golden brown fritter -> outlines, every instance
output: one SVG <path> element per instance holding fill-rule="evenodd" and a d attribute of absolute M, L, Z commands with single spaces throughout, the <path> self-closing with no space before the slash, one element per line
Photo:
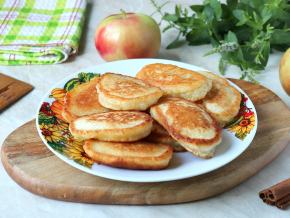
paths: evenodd
<path fill-rule="evenodd" d="M 174 65 L 157 63 L 155 64 L 151 64 L 144 67 L 137 73 L 136 77 L 145 81 L 154 86 L 161 88 L 163 92 L 163 96 L 182 97 L 188 100 L 195 101 L 203 98 L 210 90 L 212 86 L 211 81 L 204 76 L 194 71 L 183 68 L 178 67 Z"/>
<path fill-rule="evenodd" d="M 64 107 L 62 113 L 63 117 L 68 121 L 66 122 L 71 122 L 71 120 L 81 116 L 88 115 L 96 113 L 105 112 L 110 110 L 104 107 L 99 103 L 97 90 L 96 86 L 99 80 L 99 77 L 94 77 L 91 81 L 82 84 L 70 91 L 66 93 L 66 95 L 64 101 Z"/>
<path fill-rule="evenodd" d="M 203 99 L 198 102 L 220 123 L 221 127 L 225 126 L 229 122 L 238 114 L 240 108 L 241 96 L 240 92 L 235 88 L 229 84 L 227 80 L 213 73 L 205 71 L 199 71 L 199 73 L 203 74 L 212 80 L 213 87 L 210 92 L 206 95 L 204 99 Z"/>
<path fill-rule="evenodd" d="M 104 142 L 92 139 L 86 141 L 85 145 L 83 146 L 84 150 L 89 157 L 96 162 L 106 165 L 114 167 L 131 169 L 152 170 L 158 170 L 163 169 L 167 167 L 172 156 L 173 150 L 169 145 L 152 143 L 142 141 L 132 142 Z"/>
<path fill-rule="evenodd" d="M 153 119 L 147 114 L 142 112 L 124 111 L 113 111 L 111 112 L 107 112 L 89 115 L 77 118 L 72 121 L 69 126 L 70 131 L 75 138 L 83 140 L 93 138 L 104 141 L 125 142 L 137 141 L 138 140 L 144 138 L 150 134 L 152 126 Z"/>
<path fill-rule="evenodd" d="M 161 98 L 156 105 L 151 107 L 150 112 L 151 116 L 169 132 L 172 137 L 176 140 L 188 151 L 194 154 L 203 158 L 209 158 L 213 157 L 216 146 L 221 142 L 222 138 L 222 130 L 220 126 L 212 116 L 206 111 L 193 102 L 180 98 Z"/>
<path fill-rule="evenodd" d="M 152 105 L 155 104 L 162 95 L 162 89 L 152 86 L 148 84 L 142 80 L 134 78 L 135 77 L 126 76 L 119 74 L 107 73 L 102 75 L 100 80 L 97 85 L 98 94 L 100 103 L 105 107 L 115 110 L 145 110 Z"/>

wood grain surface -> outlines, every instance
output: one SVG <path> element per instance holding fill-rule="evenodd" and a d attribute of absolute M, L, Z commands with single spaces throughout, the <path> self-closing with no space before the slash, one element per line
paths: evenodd
<path fill-rule="evenodd" d="M 18 80 L 0 73 L 0 110 L 7 106 L 25 94 L 33 88 L 33 86 L 29 84 Z"/>
<path fill-rule="evenodd" d="M 11 178 L 23 188 L 34 194 L 48 198 L 65 201 L 105 204 L 131 204 L 135 205 L 144 204 L 168 204 L 179 203 L 197 200 L 213 196 L 222 193 L 235 186 L 252 176 L 272 161 L 288 144 L 290 140 L 290 111 L 283 101 L 271 91 L 259 85 L 241 80 L 229 79 L 245 91 L 254 103 L 259 121 L 257 132 L 252 144 L 241 155 L 231 162 L 224 166 L 214 171 L 198 176 L 175 181 L 150 183 L 137 183 L 117 181 L 103 178 L 86 173 L 75 168 L 66 163 L 52 153 L 43 143 L 37 132 L 35 120 L 33 120 L 20 127 L 10 134 L 4 142 L 1 151 L 1 157 L 3 165 Z"/>

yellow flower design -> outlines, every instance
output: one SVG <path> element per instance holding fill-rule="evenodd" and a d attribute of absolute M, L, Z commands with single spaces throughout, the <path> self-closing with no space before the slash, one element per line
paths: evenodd
<path fill-rule="evenodd" d="M 67 144 L 74 147 L 81 147 L 82 149 L 82 145 L 83 147 L 85 141 L 76 139 L 72 136 L 74 135 L 68 134 L 67 137 Z"/>
<path fill-rule="evenodd" d="M 244 133 L 246 132 L 248 135 L 253 128 L 254 128 L 255 124 L 255 114 L 252 114 L 252 115 L 245 117 L 244 118 L 244 119 L 239 122 L 239 124 L 229 129 L 228 131 L 235 132 L 237 133 L 235 134 Z"/>
<path fill-rule="evenodd" d="M 67 130 L 69 126 L 68 123 L 65 123 L 57 119 L 56 120 L 56 128 L 59 130 Z"/>
<path fill-rule="evenodd" d="M 43 123 L 39 125 L 40 128 L 42 132 L 42 134 L 46 141 L 51 142 L 56 142 L 57 140 L 61 140 L 62 136 L 62 135 L 57 128 L 55 128 L 54 124 L 45 124 Z"/>
<path fill-rule="evenodd" d="M 63 151 L 66 155 L 66 156 L 70 157 L 71 160 L 78 160 L 82 162 L 83 163 L 87 163 L 91 165 L 95 162 L 84 152 L 82 146 L 72 146 L 68 145 Z"/>

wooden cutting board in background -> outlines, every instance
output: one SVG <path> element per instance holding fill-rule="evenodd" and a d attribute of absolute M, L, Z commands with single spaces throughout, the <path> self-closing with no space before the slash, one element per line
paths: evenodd
<path fill-rule="evenodd" d="M 25 94 L 33 88 L 33 86 L 29 84 L 18 80 L 0 73 L 0 110 L 7 106 Z"/>
<path fill-rule="evenodd" d="M 258 120 L 258 127 L 256 135 L 253 141 L 250 145 L 241 155 L 231 162 L 224 166 L 211 172 L 198 176 L 175 181 L 148 183 L 139 183 L 116 181 L 92 175 L 77 169 L 66 163 L 56 156 L 45 146 L 37 132 L 35 120 L 30 121 L 17 129 L 7 137 L 3 144 L 1 151 L 1 159 L 4 167 L 11 178 L 22 187 L 30 192 L 43 197 L 64 201 L 94 203 L 103 204 L 131 204 L 135 205 L 146 204 L 166 204 L 179 203 L 197 200 L 213 196 L 222 193 L 248 179 L 272 161 L 286 147 L 290 140 L 290 111 L 283 101 L 271 91 L 259 85 L 241 80 L 229 79 L 245 91 L 254 103 L 257 112 Z"/>

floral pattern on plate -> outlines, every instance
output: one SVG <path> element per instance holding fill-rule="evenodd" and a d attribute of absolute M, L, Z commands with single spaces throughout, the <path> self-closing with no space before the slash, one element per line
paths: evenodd
<path fill-rule="evenodd" d="M 237 115 L 233 120 L 224 127 L 224 129 L 228 129 L 228 131 L 235 132 L 235 136 L 240 139 L 243 140 L 244 140 L 247 135 L 250 134 L 251 130 L 254 128 L 255 124 L 255 119 L 256 121 L 255 114 L 250 107 L 248 109 L 246 102 L 248 101 L 248 97 L 247 99 L 242 93 L 242 101 L 241 101 L 239 113 Z"/>
<path fill-rule="evenodd" d="M 88 73 L 79 73 L 77 78 L 70 79 L 63 88 L 56 88 L 51 91 L 50 98 L 56 99 L 51 104 L 47 102 L 43 102 L 39 111 L 38 116 L 38 124 L 41 131 L 42 137 L 46 140 L 47 144 L 57 152 L 63 155 L 77 163 L 90 169 L 94 163 L 83 150 L 84 141 L 75 139 L 68 129 L 69 125 L 66 121 L 62 116 L 62 111 L 64 104 L 64 98 L 67 92 L 73 89 L 83 83 L 88 82 L 95 76 L 100 76 L 100 74 Z"/>

